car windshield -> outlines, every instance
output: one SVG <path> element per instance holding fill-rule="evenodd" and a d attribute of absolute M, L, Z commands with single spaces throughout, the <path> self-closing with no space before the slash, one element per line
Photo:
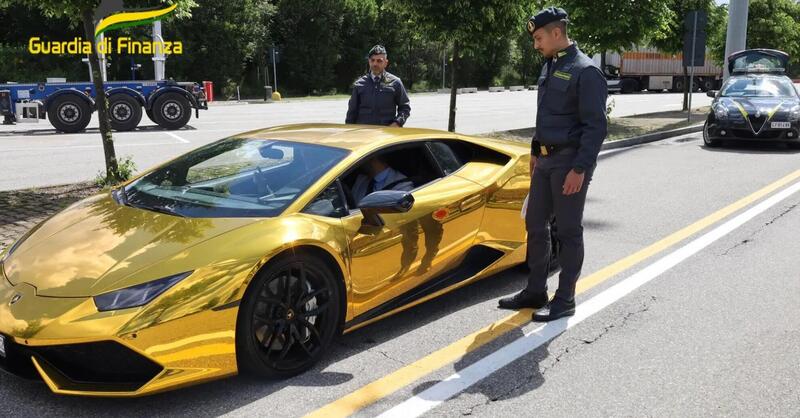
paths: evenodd
<path fill-rule="evenodd" d="M 759 76 L 754 77 L 740 78 L 731 78 L 721 91 L 721 96 L 726 97 L 796 97 L 796 95 L 793 84 L 787 79 L 779 77 Z"/>
<path fill-rule="evenodd" d="M 124 190 L 116 193 L 117 199 L 130 206 L 192 218 L 231 217 L 276 217 L 301 194 L 348 154 L 347 150 L 318 145 L 285 141 L 241 138 L 227 138 L 194 150 L 159 168 L 127 186 Z"/>

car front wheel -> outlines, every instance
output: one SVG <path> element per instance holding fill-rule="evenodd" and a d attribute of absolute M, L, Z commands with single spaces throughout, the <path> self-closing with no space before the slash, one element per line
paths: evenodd
<path fill-rule="evenodd" d="M 708 121 L 706 121 L 703 127 L 703 138 L 704 144 L 708 147 L 717 147 L 720 145 L 720 141 L 716 139 L 711 138 L 709 134 L 709 132 Z"/>
<path fill-rule="evenodd" d="M 254 376 L 270 378 L 285 378 L 304 372 L 313 366 L 326 352 L 339 331 L 341 311 L 340 290 L 336 277 L 325 263 L 314 257 L 298 253 L 279 257 L 258 273 L 248 289 L 240 307 L 237 324 L 237 358 L 240 371 Z"/>

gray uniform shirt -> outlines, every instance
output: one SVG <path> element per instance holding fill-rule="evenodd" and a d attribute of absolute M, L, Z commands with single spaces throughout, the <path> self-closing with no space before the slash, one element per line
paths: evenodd
<path fill-rule="evenodd" d="M 411 114 L 410 100 L 401 79 L 388 72 L 384 72 L 376 84 L 371 72 L 355 81 L 349 103 L 345 122 L 349 124 L 366 124 L 387 126 L 396 121 L 402 127 Z"/>
<path fill-rule="evenodd" d="M 602 144 L 607 134 L 606 106 L 607 92 L 607 85 L 604 75 L 597 65 L 574 44 L 558 53 L 556 59 L 549 60 L 543 67 L 538 82 L 538 105 L 536 124 L 535 140 L 542 144 L 553 145 L 574 145 L 579 149 L 572 166 L 586 170 L 595 164 Z"/>

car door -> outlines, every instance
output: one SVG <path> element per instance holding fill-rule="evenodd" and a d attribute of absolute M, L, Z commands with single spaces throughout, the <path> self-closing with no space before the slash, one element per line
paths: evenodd
<path fill-rule="evenodd" d="M 415 201 L 411 210 L 405 213 L 381 215 L 385 224 L 379 228 L 362 226 L 363 216 L 358 209 L 342 219 L 349 247 L 353 307 L 357 316 L 372 313 L 371 317 L 377 316 L 380 310 L 392 310 L 392 303 L 421 285 L 456 267 L 473 243 L 482 220 L 485 201 L 484 188 L 475 182 L 456 176 L 442 169 L 431 151 L 428 142 L 419 143 L 420 157 L 427 159 L 439 174 L 439 178 L 422 185 L 411 191 Z M 415 173 L 405 173 L 410 177 Z"/>

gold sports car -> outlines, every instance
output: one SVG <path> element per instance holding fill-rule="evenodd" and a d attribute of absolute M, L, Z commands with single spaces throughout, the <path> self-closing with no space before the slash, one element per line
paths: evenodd
<path fill-rule="evenodd" d="M 39 225 L 0 255 L 0 369 L 44 381 L 55 393 L 94 396 L 141 396 L 245 372 L 274 379 L 304 372 L 322 357 L 337 334 L 348 332 L 525 261 L 527 236 L 520 212 L 529 187 L 529 145 L 421 129 L 314 124 L 270 128 L 241 134 L 203 146 L 138 176 L 121 187 L 75 203 Z"/>

